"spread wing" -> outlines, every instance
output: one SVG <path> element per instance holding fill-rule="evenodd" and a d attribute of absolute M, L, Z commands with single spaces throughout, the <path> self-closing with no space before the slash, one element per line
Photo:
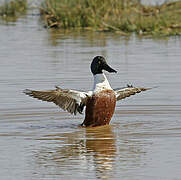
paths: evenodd
<path fill-rule="evenodd" d="M 52 102 L 54 103 L 64 110 L 68 111 L 69 113 L 77 115 L 76 114 L 77 112 L 82 113 L 82 112 L 87 101 L 88 95 L 86 92 L 83 92 L 74 90 L 62 89 L 58 87 L 57 86 L 55 90 L 43 91 L 39 91 L 31 90 L 27 89 L 23 91 L 25 94 L 33 97 L 43 101 Z"/>
<path fill-rule="evenodd" d="M 118 101 L 127 97 L 132 96 L 130 95 L 135 95 L 137 93 L 141 93 L 139 92 L 145 91 L 151 89 L 151 88 L 134 87 L 129 85 L 126 85 L 128 86 L 124 88 L 120 88 L 114 89 L 116 96 L 117 101 Z"/>

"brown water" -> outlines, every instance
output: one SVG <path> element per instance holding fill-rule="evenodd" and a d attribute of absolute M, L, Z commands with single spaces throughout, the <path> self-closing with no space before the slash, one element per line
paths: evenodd
<path fill-rule="evenodd" d="M 28 17 L 7 25 L 0 25 L 0 98 L 0 179 L 5 180 L 64 179 L 109 179 L 140 180 L 181 180 L 181 98 L 180 94 L 181 84 L 181 37 L 173 37 L 166 39 L 158 39 L 140 38 L 133 36 L 129 38 L 122 37 L 118 35 L 106 33 L 66 32 L 59 32 L 42 28 L 39 24 L 37 16 L 28 15 Z M 107 75 L 113 88 L 120 87 L 130 84 L 147 87 L 160 86 L 157 88 L 118 102 L 110 126 L 86 129 L 77 127 L 84 119 L 83 115 L 73 116 L 61 110 L 53 104 L 39 101 L 26 96 L 21 91 L 26 88 L 39 89 L 53 89 L 55 84 L 65 88 L 70 88 L 88 90 L 92 88 L 93 79 L 89 69 L 91 59 L 97 55 L 104 55 L 108 61 L 119 73 Z"/>

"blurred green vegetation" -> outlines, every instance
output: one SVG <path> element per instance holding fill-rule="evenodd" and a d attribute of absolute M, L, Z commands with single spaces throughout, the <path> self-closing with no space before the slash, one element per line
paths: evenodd
<path fill-rule="evenodd" d="M 10 0 L 12 1 L 7 1 L 2 5 L 0 7 L 0 18 L 6 21 L 15 21 L 20 17 L 26 15 L 28 6 L 28 4 L 27 0 Z"/>
<path fill-rule="evenodd" d="M 140 35 L 176 35 L 181 34 L 181 1 L 173 2 L 167 2 L 161 5 L 151 6 L 146 6 L 141 4 L 139 0 L 74 0 L 45 0 L 42 4 L 40 8 L 40 12 L 45 23 L 46 27 L 53 28 L 72 29 L 79 29 L 99 31 L 110 31 L 118 33 L 122 35 L 128 35 L 133 32 L 135 32 Z"/>

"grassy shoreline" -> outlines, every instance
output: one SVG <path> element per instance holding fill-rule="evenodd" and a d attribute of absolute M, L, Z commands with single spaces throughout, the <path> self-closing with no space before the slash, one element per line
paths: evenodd
<path fill-rule="evenodd" d="M 151 6 L 145 6 L 139 3 L 139 0 L 101 0 L 103 1 L 97 0 L 45 0 L 42 4 L 40 8 L 41 17 L 44 22 L 46 27 L 52 28 L 69 29 L 79 29 L 97 31 L 114 32 L 119 33 L 122 35 L 128 35 L 134 32 L 140 35 L 157 35 L 155 36 L 180 35 L 181 33 L 181 2 L 168 2 L 161 5 Z"/>
<path fill-rule="evenodd" d="M 26 15 L 28 7 L 28 1 L 26 0 L 10 0 L 12 1 L 7 1 L 2 5 L 0 7 L 0 17 L 3 21 L 4 20 L 8 22 L 9 21 L 15 21 L 20 17 Z"/>

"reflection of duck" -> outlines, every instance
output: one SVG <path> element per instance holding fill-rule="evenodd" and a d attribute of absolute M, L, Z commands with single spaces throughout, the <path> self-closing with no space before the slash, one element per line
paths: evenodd
<path fill-rule="evenodd" d="M 45 174 L 58 175 L 57 179 L 79 179 L 81 176 L 81 179 L 86 179 L 88 176 L 92 179 L 119 179 L 119 175 L 130 172 L 125 170 L 133 169 L 140 166 L 141 158 L 142 160 L 145 153 L 145 145 L 149 145 L 148 141 L 145 142 L 141 139 L 134 139 L 134 135 L 130 137 L 129 133 L 123 134 L 120 129 L 115 128 L 116 134 L 113 131 L 112 126 L 107 125 L 103 126 L 94 128 L 81 128 L 77 131 L 72 133 L 63 133 L 46 135 L 39 139 L 40 145 L 41 143 L 40 151 L 33 156 L 36 157 L 36 165 L 38 165 L 38 169 L 42 169 L 42 176 Z"/>
<path fill-rule="evenodd" d="M 86 175 L 86 173 L 92 173 L 98 177 L 102 179 L 107 178 L 112 176 L 112 172 L 114 164 L 116 153 L 115 138 L 111 126 L 107 125 L 108 126 L 103 126 L 94 128 L 90 128 L 82 129 L 80 131 L 72 133 L 68 133 L 48 135 L 42 139 L 51 141 L 55 142 L 55 140 L 59 140 L 54 148 L 46 147 L 43 144 L 43 147 L 36 156 L 38 159 L 37 163 L 43 165 L 42 168 L 45 168 L 50 165 L 53 167 L 46 171 L 48 171 L 51 169 L 55 169 L 56 173 L 61 172 L 65 172 L 65 173 L 69 172 L 72 174 L 75 170 L 77 174 L 78 173 Z"/>
<path fill-rule="evenodd" d="M 116 101 L 120 100 L 140 92 L 143 91 L 148 90 L 148 88 L 138 88 L 132 86 L 128 86 L 124 88 L 112 89 L 103 71 L 104 70 L 110 72 L 117 72 L 109 66 L 103 56 L 96 56 L 93 60 L 91 64 L 91 70 L 94 76 L 94 82 L 93 91 L 85 92 L 73 90 L 62 89 L 57 86 L 55 90 L 45 91 L 37 91 L 26 89 L 24 93 L 35 98 L 37 98 L 44 101 L 53 102 L 61 108 L 75 115 L 77 112 L 82 113 L 85 106 L 86 106 L 86 113 L 84 121 L 82 124 L 87 127 L 90 126 L 97 126 L 109 124 L 110 121 L 114 112 Z"/>
<path fill-rule="evenodd" d="M 115 139 L 111 126 L 106 126 L 102 127 L 99 127 L 95 129 L 86 129 L 86 147 L 87 151 L 92 152 L 93 152 L 94 165 L 96 170 L 96 176 L 100 178 L 107 179 L 112 176 L 112 172 L 114 164 L 116 154 L 116 150 Z"/>

